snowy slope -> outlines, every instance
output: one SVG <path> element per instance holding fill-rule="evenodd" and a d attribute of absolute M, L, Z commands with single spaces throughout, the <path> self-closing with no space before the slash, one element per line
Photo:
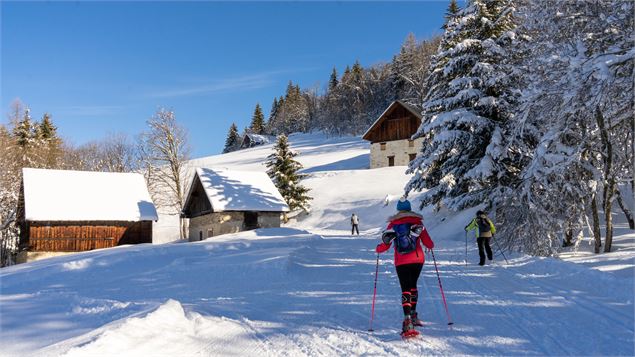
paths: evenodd
<path fill-rule="evenodd" d="M 369 168 L 369 143 L 356 137 L 332 138 L 322 134 L 291 134 L 289 140 L 292 150 L 299 153 L 297 159 L 305 168 L 303 172 L 310 174 L 328 171 L 336 171 Z M 222 169 L 222 168 L 246 171 L 266 171 L 265 163 L 266 159 L 273 151 L 274 144 L 268 144 L 225 154 L 206 157 L 190 160 L 188 167 L 186 180 L 189 184 L 197 167 L 202 167 Z M 153 242 L 158 243 L 164 243 L 179 240 L 179 229 L 178 216 L 159 212 L 159 221 L 153 224 Z"/>
<path fill-rule="evenodd" d="M 401 321 L 400 292 L 390 253 L 380 256 L 374 333 L 368 333 L 375 267 L 377 234 L 392 209 L 407 178 L 403 175 L 404 167 L 365 170 L 361 157 L 369 155 L 366 144 L 354 138 L 332 140 L 308 135 L 297 137 L 305 152 L 299 157 L 310 176 L 305 182 L 313 191 L 314 200 L 311 214 L 284 228 L 260 230 L 216 237 L 202 242 L 126 246 L 43 260 L 0 270 L 0 356 L 84 356 L 88 355 L 155 356 L 278 356 L 557 355 L 634 355 L 633 264 L 635 233 L 624 228 L 618 216 L 617 252 L 579 263 L 507 254 L 509 265 L 498 255 L 493 266 L 478 267 L 475 243 L 470 242 L 466 266 L 464 224 L 474 215 L 474 209 L 458 213 L 424 211 L 424 220 L 436 245 L 435 253 L 454 326 L 448 327 L 431 255 L 427 259 L 420 281 L 420 314 L 424 321 L 421 339 L 405 343 L 398 336 Z M 255 167 L 260 147 L 215 158 L 236 169 Z M 351 237 L 348 231 L 350 213 L 360 215 L 362 236 Z M 574 260 L 585 256 L 581 247 Z M 391 202 L 384 208 L 386 194 Z"/>

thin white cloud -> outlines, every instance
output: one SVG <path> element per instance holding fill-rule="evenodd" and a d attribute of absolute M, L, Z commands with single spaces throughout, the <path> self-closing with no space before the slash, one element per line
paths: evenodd
<path fill-rule="evenodd" d="M 124 106 L 92 106 L 66 106 L 57 108 L 53 111 L 56 115 L 73 116 L 101 116 L 114 114 L 120 111 Z"/>
<path fill-rule="evenodd" d="M 250 90 L 262 88 L 269 86 L 277 82 L 276 77 L 281 74 L 285 74 L 313 70 L 314 69 L 301 69 L 287 70 L 271 71 L 255 74 L 236 77 L 213 80 L 207 83 L 201 84 L 199 83 L 188 86 L 152 92 L 148 96 L 154 98 L 164 98 L 184 96 L 200 95 L 223 91 Z"/>

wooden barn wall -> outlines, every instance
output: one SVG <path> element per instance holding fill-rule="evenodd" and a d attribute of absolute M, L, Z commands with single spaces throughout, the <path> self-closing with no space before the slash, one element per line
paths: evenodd
<path fill-rule="evenodd" d="M 368 138 L 372 143 L 408 139 L 416 132 L 421 122 L 422 121 L 402 106 L 398 106 L 389 113 L 385 114 L 380 124 L 369 133 Z"/>
<path fill-rule="evenodd" d="M 125 244 L 152 243 L 152 221 L 130 222 L 110 222 L 98 221 L 96 222 L 27 222 L 26 227 L 28 234 L 28 250 L 33 251 L 69 252 L 84 251 L 95 249 L 112 247 Z"/>
<path fill-rule="evenodd" d="M 184 209 L 186 216 L 190 218 L 195 217 L 212 212 L 212 208 L 206 193 L 200 179 L 196 176 L 197 177 L 193 184 L 194 186 Z"/>

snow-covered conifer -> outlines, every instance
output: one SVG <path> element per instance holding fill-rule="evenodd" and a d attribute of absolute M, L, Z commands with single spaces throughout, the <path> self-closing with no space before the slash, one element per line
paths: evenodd
<path fill-rule="evenodd" d="M 274 148 L 274 153 L 268 156 L 266 166 L 268 169 L 267 173 L 274 183 L 285 200 L 291 210 L 300 209 L 308 211 L 310 198 L 308 195 L 309 189 L 300 184 L 300 181 L 306 176 L 298 172 L 303 166 L 293 158 L 298 154 L 290 149 L 286 135 L 279 135 Z"/>
<path fill-rule="evenodd" d="M 264 115 L 260 106 L 259 103 L 257 103 L 253 114 L 251 123 L 249 128 L 252 133 L 261 135 L 264 134 L 265 130 L 265 122 Z"/>
<path fill-rule="evenodd" d="M 334 66 L 329 79 L 329 83 L 328 87 L 329 91 L 330 92 L 334 91 L 338 84 L 339 83 L 338 80 L 337 72 L 335 67 Z"/>
<path fill-rule="evenodd" d="M 241 143 L 240 144 L 241 138 L 239 132 L 238 134 L 238 129 L 235 123 L 232 123 L 229 129 L 223 151 L 223 153 L 226 153 L 231 152 L 236 150 L 240 147 Z"/>
<path fill-rule="evenodd" d="M 408 172 L 414 174 L 405 191 L 428 189 L 423 195 L 421 205 L 445 203 L 450 209 L 459 209 L 489 202 L 489 196 L 497 186 L 502 172 L 501 163 L 506 155 L 502 134 L 504 128 L 513 117 L 513 107 L 517 94 L 510 75 L 512 71 L 506 62 L 515 37 L 514 8 L 511 0 L 473 0 L 465 8 L 449 19 L 428 79 L 429 88 L 423 106 L 423 118 L 421 126 L 413 138 L 423 137 L 422 151 L 410 165 Z"/>

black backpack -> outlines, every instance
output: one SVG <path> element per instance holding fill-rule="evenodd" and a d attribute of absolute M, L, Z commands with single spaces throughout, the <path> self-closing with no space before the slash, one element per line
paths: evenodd
<path fill-rule="evenodd" d="M 487 218 L 481 217 L 477 217 L 476 220 L 478 225 L 479 233 L 487 232 L 491 231 L 491 227 L 489 222 Z"/>

